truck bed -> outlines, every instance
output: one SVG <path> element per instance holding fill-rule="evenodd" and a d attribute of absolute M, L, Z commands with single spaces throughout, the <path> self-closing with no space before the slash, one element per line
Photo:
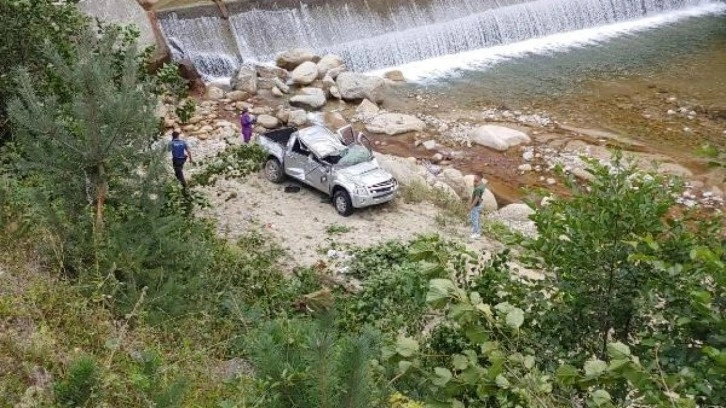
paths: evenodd
<path fill-rule="evenodd" d="M 262 136 L 264 137 L 275 143 L 276 143 L 282 146 L 286 146 L 291 136 L 298 129 L 294 127 L 289 127 L 287 128 L 278 129 L 266 132 Z"/>

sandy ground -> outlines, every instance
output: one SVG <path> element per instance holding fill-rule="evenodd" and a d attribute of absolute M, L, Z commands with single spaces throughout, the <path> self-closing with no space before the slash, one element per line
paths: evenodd
<path fill-rule="evenodd" d="M 288 193 L 283 190 L 285 186 L 298 183 L 288 181 L 279 185 L 269 182 L 259 173 L 242 180 L 219 180 L 216 186 L 206 188 L 205 192 L 212 202 L 212 207 L 204 210 L 203 215 L 217 219 L 220 235 L 232 240 L 252 230 L 262 230 L 274 236 L 287 251 L 288 261 L 295 265 L 310 265 L 325 257 L 329 249 L 344 249 L 352 247 L 366 247 L 392 240 L 409 240 L 419 234 L 431 234 L 438 233 L 447 238 L 467 243 L 473 249 L 488 252 L 502 248 L 502 244 L 484 237 L 472 241 L 469 237 L 470 233 L 464 219 L 457 223 L 448 218 L 444 223 L 437 208 L 427 203 L 407 204 L 400 197 L 388 204 L 359 210 L 349 217 L 339 216 L 325 195 L 303 185 L 298 193 Z"/>

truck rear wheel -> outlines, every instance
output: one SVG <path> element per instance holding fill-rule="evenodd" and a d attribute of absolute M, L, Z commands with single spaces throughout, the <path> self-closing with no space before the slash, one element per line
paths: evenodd
<path fill-rule="evenodd" d="M 274 158 L 269 158 L 265 164 L 265 172 L 266 178 L 270 181 L 274 183 L 280 183 L 284 180 L 285 176 L 282 166 L 278 159 Z"/>
<path fill-rule="evenodd" d="M 346 217 L 352 214 L 354 210 L 350 196 L 347 191 L 343 189 L 339 189 L 334 192 L 333 199 L 333 204 L 337 212 L 342 216 Z"/>

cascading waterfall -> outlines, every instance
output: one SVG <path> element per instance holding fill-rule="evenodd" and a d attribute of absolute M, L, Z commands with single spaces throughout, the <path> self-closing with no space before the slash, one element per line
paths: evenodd
<path fill-rule="evenodd" d="M 309 5 L 303 4 L 290 8 L 236 10 L 227 21 L 219 17 L 201 16 L 179 16 L 173 11 L 161 16 L 162 28 L 176 58 L 186 57 L 192 60 L 200 71 L 207 77 L 231 76 L 241 60 L 271 61 L 280 52 L 296 47 L 311 49 L 319 54 L 331 53 L 340 55 L 353 71 L 368 71 L 450 54 L 508 44 L 549 35 L 605 25 L 716 3 L 718 0 L 443 0 L 420 1 L 412 0 L 389 5 L 387 10 L 374 9 L 366 2 L 348 3 L 330 2 Z"/>

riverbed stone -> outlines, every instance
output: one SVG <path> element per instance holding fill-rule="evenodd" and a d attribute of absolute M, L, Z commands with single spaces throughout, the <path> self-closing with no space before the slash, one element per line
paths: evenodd
<path fill-rule="evenodd" d="M 392 70 L 385 73 L 384 76 L 387 79 L 396 82 L 404 82 L 405 78 L 401 70 Z"/>
<path fill-rule="evenodd" d="M 387 87 L 386 83 L 382 78 L 349 72 L 342 72 L 337 77 L 336 82 L 341 94 L 343 100 L 355 100 L 368 99 L 376 103 L 381 103 L 383 100 L 384 92 Z"/>
<path fill-rule="evenodd" d="M 426 142 L 425 140 L 422 144 L 426 150 L 432 150 L 436 149 L 437 145 L 436 141 L 434 140 L 427 140 Z"/>
<path fill-rule="evenodd" d="M 296 109 L 289 112 L 287 124 L 291 126 L 298 127 L 305 126 L 308 122 L 306 110 L 300 109 Z"/>
<path fill-rule="evenodd" d="M 323 56 L 317 64 L 318 78 L 322 78 L 332 69 L 342 66 L 344 62 L 341 57 L 332 54 L 328 54 Z"/>
<path fill-rule="evenodd" d="M 227 98 L 234 102 L 243 101 L 249 98 L 250 97 L 249 93 L 248 93 L 244 91 L 237 90 L 227 93 L 226 96 Z"/>
<path fill-rule="evenodd" d="M 257 71 L 254 66 L 250 65 L 244 64 L 238 70 L 231 82 L 232 89 L 246 92 L 253 95 L 257 93 Z"/>
<path fill-rule="evenodd" d="M 326 97 L 324 91 L 318 88 L 309 87 L 307 88 L 302 88 L 299 93 L 290 99 L 290 104 L 293 106 L 302 107 L 315 110 L 324 106 L 326 102 Z"/>
<path fill-rule="evenodd" d="M 344 63 L 343 65 L 333 68 L 328 71 L 327 70 L 327 75 L 330 75 L 332 79 L 337 79 L 340 73 L 347 71 L 347 67 Z"/>
<path fill-rule="evenodd" d="M 454 168 L 446 168 L 439 174 L 438 178 L 444 182 L 452 188 L 460 198 L 467 198 L 467 184 L 463 174 L 458 170 Z"/>
<path fill-rule="evenodd" d="M 255 67 L 259 78 L 264 79 L 271 79 L 278 78 L 286 81 L 289 76 L 289 72 L 282 68 L 275 66 L 263 64 L 256 64 Z"/>
<path fill-rule="evenodd" d="M 317 69 L 316 64 L 310 61 L 306 61 L 301 64 L 292 71 L 291 76 L 294 83 L 302 85 L 308 85 L 312 83 L 317 79 L 318 73 Z"/>
<path fill-rule="evenodd" d="M 276 61 L 276 65 L 289 71 L 293 70 L 301 64 L 308 61 L 312 61 L 316 59 L 316 55 L 308 50 L 299 48 L 289 50 L 278 55 Z"/>
<path fill-rule="evenodd" d="M 369 132 L 376 133 L 383 133 L 389 135 L 395 135 L 415 131 L 422 131 L 426 126 L 424 122 L 414 116 L 397 113 L 384 113 L 376 116 L 366 124 L 366 128 Z"/>
<path fill-rule="evenodd" d="M 225 94 L 223 90 L 215 86 L 209 86 L 206 91 L 204 97 L 204 99 L 211 100 L 218 100 L 223 98 Z"/>
<path fill-rule="evenodd" d="M 263 115 L 259 115 L 257 118 L 257 123 L 267 129 L 273 129 L 278 127 L 279 126 L 279 122 L 278 118 L 275 117 L 270 115 L 264 114 Z"/>
<path fill-rule="evenodd" d="M 427 185 L 426 178 L 426 171 L 423 167 L 419 166 L 415 163 L 415 158 L 413 161 L 405 158 L 377 153 L 374 154 L 379 164 L 382 168 L 390 173 L 397 179 L 400 184 L 407 186 L 417 185 L 422 186 Z"/>
<path fill-rule="evenodd" d="M 469 136 L 474 143 L 499 151 L 505 151 L 514 146 L 524 143 L 530 143 L 531 139 L 528 135 L 520 131 L 502 126 L 490 125 L 486 125 L 475 128 L 471 131 Z"/>
<path fill-rule="evenodd" d="M 361 119 L 365 121 L 371 119 L 377 115 L 380 111 L 379 107 L 374 103 L 367 99 L 363 99 L 363 100 L 356 109 L 356 112 Z"/>
<path fill-rule="evenodd" d="M 279 78 L 273 78 L 273 82 L 274 84 L 282 93 L 287 94 L 290 92 L 290 87 L 284 81 Z"/>

